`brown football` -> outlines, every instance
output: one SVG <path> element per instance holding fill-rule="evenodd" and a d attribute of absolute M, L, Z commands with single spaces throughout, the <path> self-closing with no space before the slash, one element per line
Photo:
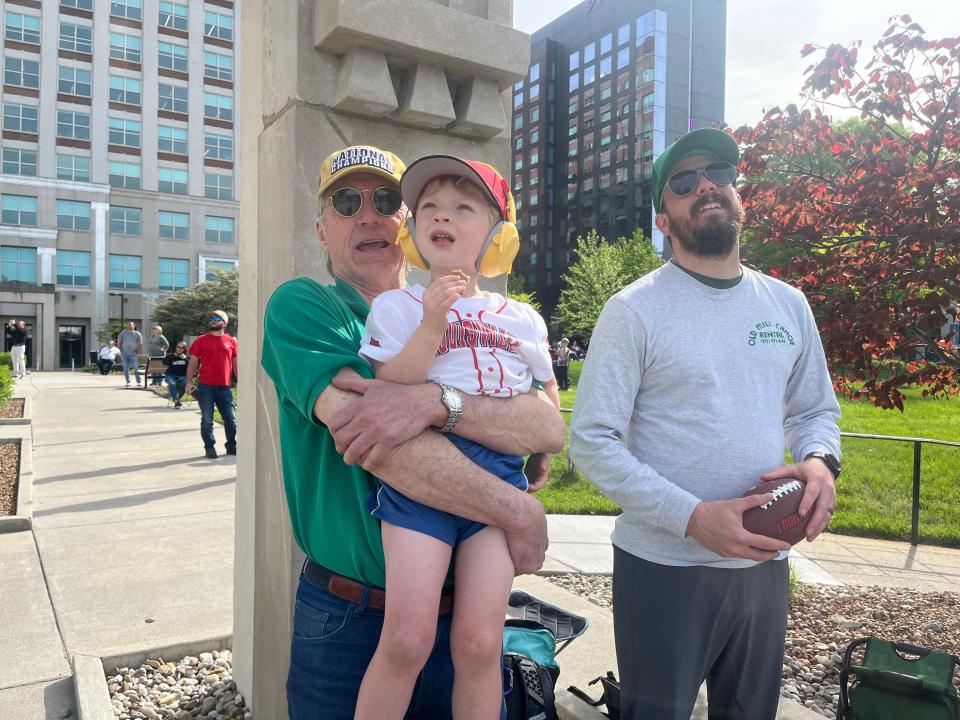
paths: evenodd
<path fill-rule="evenodd" d="M 763 505 L 749 509 L 743 513 L 742 519 L 744 528 L 753 533 L 781 540 L 793 545 L 805 538 L 809 514 L 804 518 L 797 513 L 803 495 L 805 483 L 798 479 L 786 478 L 773 481 L 762 482 L 748 490 L 742 497 L 773 493 L 773 498 Z"/>

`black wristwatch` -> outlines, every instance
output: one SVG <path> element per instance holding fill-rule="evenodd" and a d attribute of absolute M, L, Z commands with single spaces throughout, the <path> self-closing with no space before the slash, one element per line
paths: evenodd
<path fill-rule="evenodd" d="M 811 458 L 818 458 L 825 464 L 832 474 L 835 480 L 838 478 L 841 473 L 841 464 L 838 458 L 832 454 L 817 451 L 807 454 L 804 459 L 805 461 Z"/>

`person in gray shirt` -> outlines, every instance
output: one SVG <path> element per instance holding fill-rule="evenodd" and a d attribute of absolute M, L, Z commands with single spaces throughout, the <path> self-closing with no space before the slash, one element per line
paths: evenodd
<path fill-rule="evenodd" d="M 139 371 L 138 359 L 137 355 L 141 352 L 143 341 L 141 333 L 137 331 L 135 323 L 131 321 L 127 324 L 127 328 L 120 332 L 117 339 L 117 345 L 119 346 L 121 354 L 121 361 L 127 386 L 130 386 L 130 368 L 134 371 L 137 385 L 139 385 L 141 378 Z"/>
<path fill-rule="evenodd" d="M 739 240 L 744 214 L 734 183 L 740 154 L 733 138 L 718 129 L 700 129 L 683 136 L 660 155 L 654 165 L 653 196 L 657 226 L 670 240 L 674 259 L 623 289 L 606 303 L 596 326 L 579 383 L 570 436 L 570 458 L 595 486 L 623 509 L 614 529 L 614 621 L 624 720 L 688 720 L 702 681 L 707 681 L 710 716 L 739 720 L 774 720 L 777 711 L 786 625 L 788 586 L 787 543 L 745 531 L 742 512 L 771 500 L 772 493 L 745 498 L 740 495 L 763 479 L 799 478 L 807 483 L 799 512 L 809 516 L 806 540 L 811 541 L 828 526 L 835 502 L 835 479 L 839 472 L 839 413 L 816 324 L 808 304 L 800 291 L 739 264 Z M 783 465 L 787 448 L 796 462 Z"/>

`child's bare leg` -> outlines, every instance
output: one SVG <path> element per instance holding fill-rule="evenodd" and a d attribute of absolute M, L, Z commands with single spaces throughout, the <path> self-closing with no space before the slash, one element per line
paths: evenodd
<path fill-rule="evenodd" d="M 430 536 L 382 522 L 382 534 L 386 565 L 386 602 L 384 623 L 377 649 L 365 673 L 360 689 L 355 715 L 356 719 L 384 720 L 403 718 L 407 710 L 415 682 L 435 643 L 440 595 L 450 562 L 452 547 Z"/>
<path fill-rule="evenodd" d="M 497 720 L 500 716 L 502 697 L 501 653 L 505 612 L 514 576 L 514 569 L 503 530 L 488 526 L 459 545 L 455 561 L 455 585 L 456 589 L 451 639 L 451 651 L 454 664 L 453 713 L 455 720 Z"/>

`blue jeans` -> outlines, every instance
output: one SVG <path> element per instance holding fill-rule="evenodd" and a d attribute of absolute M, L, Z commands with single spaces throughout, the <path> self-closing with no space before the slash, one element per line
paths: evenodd
<path fill-rule="evenodd" d="M 361 682 L 378 643 L 384 619 L 384 610 L 366 606 L 370 588 L 365 590 L 359 603 L 353 603 L 333 596 L 301 575 L 296 599 L 287 690 L 289 720 L 352 720 Z M 416 683 L 406 719 L 445 720 L 451 717 L 451 693 L 453 681 L 453 668 L 449 645 L 452 614 L 439 615 L 436 644 Z"/>
<path fill-rule="evenodd" d="M 130 372 L 131 367 L 134 371 L 137 384 L 139 384 L 141 380 L 138 363 L 137 355 L 134 353 L 132 354 L 121 354 L 121 360 L 126 382 L 129 383 L 130 379 Z"/>
<path fill-rule="evenodd" d="M 186 383 L 186 376 L 173 376 L 168 374 L 164 377 L 168 386 L 170 397 L 174 402 L 180 401 L 184 391 Z"/>
<path fill-rule="evenodd" d="M 236 433 L 237 427 L 231 388 L 227 386 L 217 386 L 197 383 L 195 393 L 201 412 L 201 434 L 205 448 L 213 448 L 216 444 L 213 430 L 214 418 L 214 407 L 220 411 L 223 421 L 226 438 L 226 450 L 231 451 L 236 449 Z"/>

